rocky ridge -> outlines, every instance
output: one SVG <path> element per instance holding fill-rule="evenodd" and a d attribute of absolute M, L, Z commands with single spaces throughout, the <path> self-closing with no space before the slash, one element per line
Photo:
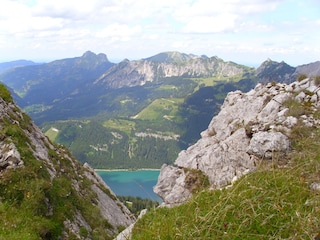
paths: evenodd
<path fill-rule="evenodd" d="M 172 206 L 183 203 L 192 196 L 192 187 L 187 180 L 190 169 L 199 170 L 208 178 L 211 187 L 215 189 L 226 187 L 241 176 L 254 170 L 261 161 L 279 161 L 278 164 L 286 164 L 285 155 L 291 150 L 290 131 L 292 127 L 298 124 L 304 124 L 310 126 L 319 126 L 319 121 L 312 116 L 320 108 L 320 93 L 319 80 L 308 78 L 300 82 L 294 82 L 288 85 L 280 83 L 259 84 L 252 90 L 247 93 L 236 91 L 228 94 L 218 115 L 213 118 L 207 129 L 201 133 L 201 139 L 186 150 L 181 152 L 175 162 L 175 166 L 163 165 L 160 174 L 157 185 L 153 189 L 163 200 L 165 205 Z M 289 112 L 288 105 L 295 102 L 301 103 L 306 106 L 303 110 L 293 108 L 295 112 Z"/>
<path fill-rule="evenodd" d="M 38 221 L 52 222 L 54 227 L 50 228 L 51 225 L 32 233 L 40 239 L 93 239 L 94 234 L 98 233 L 107 238 L 117 233 L 121 228 L 129 226 L 135 220 L 128 209 L 120 202 L 112 191 L 88 164 L 82 165 L 72 157 L 68 150 L 62 147 L 52 144 L 26 114 L 22 112 L 14 103 L 7 90 L 1 84 L 0 93 L 0 195 L 1 210 L 9 202 L 11 208 L 18 209 L 25 204 L 30 208 L 34 207 L 34 214 Z M 0 226 L 8 225 L 9 220 L 4 215 L 0 221 Z M 13 222 L 14 232 L 19 232 L 19 222 Z M 103 229 L 99 226 L 95 226 L 95 222 L 100 222 L 107 226 Z M 94 211 L 91 217 L 88 211 Z M 22 235 L 26 234 L 21 229 Z"/>

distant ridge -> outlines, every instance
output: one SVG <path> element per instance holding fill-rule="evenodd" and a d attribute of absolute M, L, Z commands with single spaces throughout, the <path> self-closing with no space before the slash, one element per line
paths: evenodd
<path fill-rule="evenodd" d="M 302 65 L 295 67 L 289 65 L 283 61 L 279 62 L 274 61 L 269 58 L 258 67 L 256 71 L 256 75 L 258 78 L 260 83 L 264 83 L 265 84 L 269 82 L 290 83 L 296 81 L 298 76 L 302 74 L 310 77 L 314 77 L 320 75 L 320 61 L 315 62 Z"/>
<path fill-rule="evenodd" d="M 4 72 L 13 68 L 20 67 L 35 65 L 42 64 L 40 63 L 36 63 L 32 61 L 28 60 L 14 60 L 16 61 L 12 61 L 0 63 L 0 74 Z"/>

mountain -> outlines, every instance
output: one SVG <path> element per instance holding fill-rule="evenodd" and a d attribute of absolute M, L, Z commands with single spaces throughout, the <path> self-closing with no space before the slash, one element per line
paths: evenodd
<path fill-rule="evenodd" d="M 259 78 L 259 82 L 264 83 L 273 82 L 290 83 L 296 80 L 294 79 L 293 78 L 293 73 L 294 75 L 296 69 L 294 67 L 290 66 L 284 62 L 280 62 L 280 63 L 273 61 L 270 59 L 268 59 L 260 65 L 257 69 L 256 74 Z"/>
<path fill-rule="evenodd" d="M 259 84 L 249 92 L 233 91 L 228 94 L 218 114 L 213 118 L 208 127 L 201 135 L 201 140 L 180 153 L 173 166 L 163 164 L 157 184 L 153 189 L 164 201 L 163 206 L 144 215 L 134 226 L 131 239 L 167 239 L 174 235 L 177 239 L 319 239 L 320 189 L 320 149 L 319 115 L 320 101 L 320 78 L 311 77 L 288 84 L 278 83 Z"/>
<path fill-rule="evenodd" d="M 170 52 L 163 52 L 155 55 L 148 58 L 145 58 L 145 60 L 153 62 L 166 63 L 182 63 L 195 59 L 199 58 L 199 56 L 192 54 L 187 54 L 174 51 Z M 209 58 L 205 56 L 204 56 L 200 56 L 200 58 Z"/>
<path fill-rule="evenodd" d="M 302 65 L 297 67 L 295 73 L 296 75 L 303 74 L 307 75 L 308 76 L 319 76 L 320 74 L 320 61 L 319 61 L 311 63 Z"/>
<path fill-rule="evenodd" d="M 19 67 L 29 66 L 33 65 L 37 65 L 40 63 L 36 63 L 32 61 L 26 60 L 15 60 L 17 61 L 13 61 L 0 63 L 0 74 L 11 69 Z"/>
<path fill-rule="evenodd" d="M 287 83 L 291 83 L 297 80 L 298 77 L 303 74 L 307 76 L 314 77 L 320 75 L 320 63 L 319 61 L 312 63 L 301 65 L 302 66 L 293 67 L 284 62 L 280 62 L 272 61 L 271 59 L 267 59 L 258 67 L 256 71 L 256 75 L 259 80 L 258 82 L 266 84 L 270 82 Z"/>
<path fill-rule="evenodd" d="M 0 88 L 0 194 L 0 210 L 1 214 L 0 225 L 0 239 L 110 239 L 122 229 L 128 226 L 134 221 L 128 209 L 121 203 L 110 189 L 88 164 L 82 165 L 75 159 L 65 147 L 56 145 L 50 142 L 37 126 L 33 124 L 32 120 L 15 105 L 9 91 L 1 83 Z"/>
<path fill-rule="evenodd" d="M 130 87 L 143 85 L 149 82 L 160 82 L 169 77 L 190 77 L 194 78 L 215 77 L 231 77 L 243 74 L 248 72 L 249 68 L 230 62 L 226 62 L 216 57 L 207 58 L 209 57 L 191 55 L 175 52 L 165 52 L 167 53 L 162 53 L 149 58 L 133 61 L 124 60 L 116 66 L 112 67 L 94 82 L 96 85 L 103 86 L 106 88 L 121 88 L 126 86 Z"/>
<path fill-rule="evenodd" d="M 31 106 L 39 108 L 36 111 L 49 108 L 54 104 L 69 98 L 81 92 L 88 82 L 92 81 L 99 76 L 110 67 L 114 65 L 114 64 L 108 61 L 106 54 L 99 54 L 97 55 L 89 51 L 80 57 L 58 60 L 48 63 L 37 65 L 15 68 L 1 75 L 0 80 L 15 91 L 24 101 L 24 106 Z"/>

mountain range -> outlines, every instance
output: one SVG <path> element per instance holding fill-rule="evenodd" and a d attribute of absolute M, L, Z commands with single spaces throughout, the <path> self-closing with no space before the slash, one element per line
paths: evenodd
<path fill-rule="evenodd" d="M 261 64 L 257 69 L 230 62 L 226 62 L 217 57 L 200 56 L 175 52 L 165 52 L 143 59 L 130 61 L 126 59 L 117 64 L 110 62 L 105 54 L 96 54 L 88 51 L 80 57 L 58 60 L 48 63 L 18 67 L 8 69 L 0 75 L 0 81 L 7 85 L 11 90 L 15 100 L 32 118 L 52 140 L 66 145 L 81 162 L 88 162 L 95 167 L 104 168 L 136 168 L 147 167 L 158 168 L 164 163 L 172 163 L 178 153 L 199 139 L 201 131 L 205 129 L 218 110 L 228 92 L 238 90 L 247 91 L 251 89 L 259 82 L 293 82 L 299 74 L 315 75 L 319 74 L 319 62 L 296 67 L 290 66 L 284 62 L 278 63 L 269 59 Z"/>

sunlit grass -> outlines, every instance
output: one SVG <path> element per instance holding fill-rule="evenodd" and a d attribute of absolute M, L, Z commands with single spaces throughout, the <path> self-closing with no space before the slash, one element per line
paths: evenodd
<path fill-rule="evenodd" d="M 320 225 L 320 201 L 319 194 L 310 190 L 310 183 L 305 181 L 301 174 L 312 174 L 312 172 L 306 172 L 306 169 L 319 169 L 319 160 L 310 165 L 308 161 L 304 164 L 299 164 L 289 169 L 277 169 L 267 170 L 263 168 L 242 178 L 231 188 L 222 190 L 206 191 L 196 194 L 192 200 L 178 207 L 172 208 L 160 208 L 152 211 L 135 225 L 133 239 L 310 239 L 319 233 Z"/>
<path fill-rule="evenodd" d="M 124 119 L 109 119 L 103 123 L 103 126 L 108 128 L 118 130 L 124 132 L 129 136 L 132 130 L 135 130 L 136 126 L 136 123 L 133 121 L 128 120 Z"/>
<path fill-rule="evenodd" d="M 177 116 L 177 113 L 179 105 L 183 102 L 183 99 L 177 98 L 160 98 L 162 99 L 157 99 L 155 100 L 140 112 L 137 114 L 136 119 L 145 120 L 157 120 L 161 119 L 166 118 L 170 120 L 175 120 L 174 116 Z"/>
<path fill-rule="evenodd" d="M 50 140 L 54 142 L 59 133 L 59 130 L 55 128 L 51 127 L 50 129 L 45 132 L 45 134 Z"/>

